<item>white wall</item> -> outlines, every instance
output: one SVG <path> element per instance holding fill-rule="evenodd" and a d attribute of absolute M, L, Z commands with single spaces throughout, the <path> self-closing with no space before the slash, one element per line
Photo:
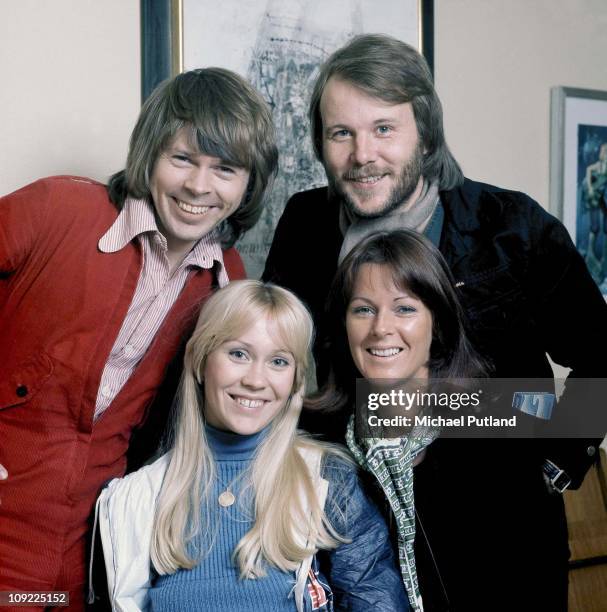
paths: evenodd
<path fill-rule="evenodd" d="M 39 177 L 55 174 L 77 174 L 102 180 L 124 166 L 129 136 L 140 107 L 140 67 L 139 0 L 1 0 L 0 9 L 0 194 L 5 194 Z"/>
<path fill-rule="evenodd" d="M 547 208 L 549 189 L 549 154 L 550 88 L 558 85 L 607 90 L 607 0 L 435 0 L 435 71 L 437 88 L 444 106 L 447 140 L 467 175 L 475 179 L 525 191 Z"/>
<path fill-rule="evenodd" d="M 559 85 L 607 90 L 607 0 L 435 0 L 435 75 L 437 89 L 443 103 L 447 141 L 466 174 L 472 178 L 527 192 L 547 209 L 549 205 L 550 87 Z M 566 370 L 556 365 L 555 374 L 559 377 L 566 377 Z"/>
<path fill-rule="evenodd" d="M 526 191 L 548 207 L 549 163 L 549 91 L 554 84 L 607 90 L 607 0 L 435 0 L 435 67 L 437 88 L 444 104 L 447 139 L 465 171 L 470 177 Z M 41 176 L 57 173 L 82 174 L 103 180 L 124 165 L 128 139 L 140 106 L 139 0 L 2 0 L 0 4 L 0 195 Z"/>

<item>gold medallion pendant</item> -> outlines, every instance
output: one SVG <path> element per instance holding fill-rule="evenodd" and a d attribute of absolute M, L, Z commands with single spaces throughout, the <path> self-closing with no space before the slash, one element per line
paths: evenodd
<path fill-rule="evenodd" d="M 228 507 L 234 504 L 235 500 L 235 497 L 231 491 L 225 490 L 219 495 L 218 500 L 219 504 L 223 507 Z"/>

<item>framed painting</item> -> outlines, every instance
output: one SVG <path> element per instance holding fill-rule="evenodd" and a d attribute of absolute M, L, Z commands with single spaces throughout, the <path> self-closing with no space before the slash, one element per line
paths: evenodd
<path fill-rule="evenodd" d="M 607 91 L 561 87 L 554 87 L 551 93 L 551 146 L 550 195 L 551 211 L 562 220 L 583 257 L 592 276 L 607 300 Z"/>
<path fill-rule="evenodd" d="M 420 49 L 433 68 L 433 0 L 384 0 L 380 11 L 375 0 L 227 0 L 219 3 L 208 0 L 141 0 L 142 32 L 142 95 L 144 99 L 160 81 L 181 71 L 206 66 L 219 66 L 233 70 L 245 77 L 260 91 L 271 106 L 276 127 L 280 157 L 279 173 L 266 199 L 264 211 L 259 223 L 238 242 L 237 247 L 245 263 L 249 277 L 260 278 L 276 225 L 288 199 L 294 193 L 326 184 L 324 170 L 314 157 L 308 131 L 307 110 L 308 99 L 320 64 L 335 50 L 356 34 L 370 32 L 390 34 Z"/>

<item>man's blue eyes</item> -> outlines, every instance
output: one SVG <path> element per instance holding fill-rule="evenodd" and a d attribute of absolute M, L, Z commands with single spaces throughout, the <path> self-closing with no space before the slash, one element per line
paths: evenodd
<path fill-rule="evenodd" d="M 345 138 L 350 136 L 351 132 L 346 129 L 342 129 L 336 131 L 332 133 L 331 138 Z M 392 127 L 387 125 L 383 125 L 376 128 L 377 133 L 381 135 L 387 135 L 392 131 Z"/>
<path fill-rule="evenodd" d="M 190 160 L 191 159 L 186 156 L 176 154 L 172 156 L 174 160 L 182 162 L 189 162 Z"/>
<path fill-rule="evenodd" d="M 177 162 L 185 164 L 192 164 L 194 163 L 192 159 L 186 155 L 180 154 L 173 154 L 172 159 Z M 234 174 L 235 170 L 233 167 L 226 165 L 219 164 L 214 167 L 218 170 L 223 173 L 230 174 Z"/>

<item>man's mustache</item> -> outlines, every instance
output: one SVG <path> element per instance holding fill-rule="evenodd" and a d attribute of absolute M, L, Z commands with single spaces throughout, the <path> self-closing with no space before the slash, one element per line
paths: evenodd
<path fill-rule="evenodd" d="M 343 180 L 354 180 L 354 181 L 371 177 L 382 176 L 389 173 L 387 170 L 374 166 L 366 166 L 363 168 L 351 168 L 341 176 Z"/>

